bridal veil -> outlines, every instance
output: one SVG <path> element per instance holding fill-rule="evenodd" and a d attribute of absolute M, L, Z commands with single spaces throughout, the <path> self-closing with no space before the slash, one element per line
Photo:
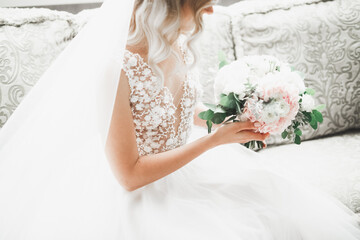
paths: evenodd
<path fill-rule="evenodd" d="M 115 202 L 121 201 L 119 191 L 122 191 L 111 172 L 105 156 L 104 149 L 114 104 L 134 1 L 130 0 L 106 0 L 96 14 L 52 64 L 16 110 L 0 132 L 0 240 L 33 239 L 118 239 L 120 229 L 116 219 L 117 211 Z M 95 230 L 92 226 L 98 226 Z"/>

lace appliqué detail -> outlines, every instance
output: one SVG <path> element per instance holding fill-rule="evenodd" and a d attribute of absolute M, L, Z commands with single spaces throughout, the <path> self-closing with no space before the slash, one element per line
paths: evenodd
<path fill-rule="evenodd" d="M 176 117 L 176 107 L 174 106 L 172 93 L 166 86 L 162 86 L 159 79 L 155 75 L 150 67 L 139 54 L 125 50 L 123 69 L 127 75 L 131 93 L 129 98 L 133 116 L 139 155 L 143 155 L 154 154 L 170 150 L 185 144 L 190 132 L 193 121 L 193 117 L 195 105 L 198 98 L 197 96 L 198 90 L 196 83 L 199 82 L 194 79 L 197 75 L 192 74 L 190 70 L 187 74 L 183 86 L 183 93 L 180 104 L 181 111 L 180 116 Z M 180 121 L 176 132 L 175 125 L 176 121 Z M 186 56 L 186 52 L 182 53 Z M 184 57 L 186 63 L 186 58 Z"/>

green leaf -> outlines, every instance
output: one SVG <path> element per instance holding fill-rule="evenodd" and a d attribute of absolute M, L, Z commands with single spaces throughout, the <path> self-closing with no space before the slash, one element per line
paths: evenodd
<path fill-rule="evenodd" d="M 226 59 L 226 55 L 223 51 L 219 51 L 218 57 L 219 63 L 220 61 L 219 65 L 219 69 L 220 69 L 228 64 L 227 57 Z"/>
<path fill-rule="evenodd" d="M 206 122 L 208 127 L 208 133 L 210 134 L 212 129 L 212 125 L 213 125 L 211 121 L 210 120 L 206 120 L 208 121 Z"/>
<path fill-rule="evenodd" d="M 294 66 L 290 66 L 291 72 L 294 72 L 295 71 L 295 67 Z"/>
<path fill-rule="evenodd" d="M 226 112 L 221 106 L 217 106 L 215 110 L 215 113 L 226 113 Z"/>
<path fill-rule="evenodd" d="M 224 51 L 219 51 L 218 55 L 218 59 L 220 62 L 223 61 L 227 61 L 226 55 Z"/>
<path fill-rule="evenodd" d="M 317 121 L 315 116 L 312 112 L 311 114 L 311 120 L 310 125 L 315 131 L 317 128 Z"/>
<path fill-rule="evenodd" d="M 299 135 L 296 135 L 295 138 L 295 143 L 299 145 L 301 144 L 301 139 Z"/>
<path fill-rule="evenodd" d="M 215 111 L 217 106 L 214 104 L 207 103 L 203 103 L 205 106 L 214 111 Z"/>
<path fill-rule="evenodd" d="M 241 114 L 242 112 L 240 104 L 238 101 L 235 101 L 236 105 L 236 110 L 238 114 Z"/>
<path fill-rule="evenodd" d="M 224 66 L 228 65 L 228 62 L 226 61 L 221 61 L 219 64 L 219 69 L 223 68 Z"/>
<path fill-rule="evenodd" d="M 209 110 L 201 112 L 198 114 L 199 118 L 203 120 L 211 120 L 213 118 L 214 114 L 214 113 L 210 108 Z"/>
<path fill-rule="evenodd" d="M 322 123 L 323 121 L 323 117 L 321 113 L 317 110 L 313 110 L 312 112 L 315 117 L 317 121 L 317 122 Z"/>
<path fill-rule="evenodd" d="M 233 109 L 237 106 L 236 105 L 234 98 L 229 94 L 227 97 L 226 95 L 221 97 L 220 101 L 220 105 L 221 105 L 227 108 Z"/>
<path fill-rule="evenodd" d="M 239 96 L 238 94 L 235 94 L 233 95 L 236 101 L 239 102 L 240 101 Z"/>
<path fill-rule="evenodd" d="M 284 140 L 288 135 L 288 132 L 285 130 L 284 130 L 281 135 Z"/>
<path fill-rule="evenodd" d="M 211 120 L 212 120 L 213 123 L 218 124 L 222 123 L 225 119 L 227 115 L 224 113 L 215 113 Z"/>
<path fill-rule="evenodd" d="M 235 119 L 236 119 L 237 116 L 235 115 L 231 117 L 224 122 L 225 123 L 229 122 Z"/>
<path fill-rule="evenodd" d="M 293 123 L 294 129 L 297 129 L 300 125 L 301 124 L 297 121 L 294 121 L 294 125 Z"/>
<path fill-rule="evenodd" d="M 310 125 L 315 131 L 317 128 L 317 122 L 313 123 L 311 121 Z"/>
<path fill-rule="evenodd" d="M 311 122 L 312 117 L 311 119 L 311 113 L 305 111 L 301 112 L 304 114 L 305 118 L 305 119 L 307 122 Z"/>
<path fill-rule="evenodd" d="M 323 111 L 321 110 L 325 109 L 326 105 L 324 104 L 320 104 L 322 105 L 318 105 L 315 109 L 319 111 Z"/>
<path fill-rule="evenodd" d="M 305 92 L 307 94 L 312 96 L 315 95 L 315 90 L 310 88 L 307 88 Z"/>
<path fill-rule="evenodd" d="M 297 136 L 302 136 L 302 131 L 298 128 L 296 128 L 294 132 Z"/>

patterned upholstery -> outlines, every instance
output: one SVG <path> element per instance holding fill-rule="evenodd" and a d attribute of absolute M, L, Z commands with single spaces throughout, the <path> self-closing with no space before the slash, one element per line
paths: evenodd
<path fill-rule="evenodd" d="M 77 22 L 73 15 L 65 12 L 59 12 L 46 9 L 40 9 L 0 8 L 0 128 L 2 127 L 22 100 L 35 84 L 51 63 L 73 38 L 81 27 Z"/>
<path fill-rule="evenodd" d="M 207 95 L 204 96 L 203 102 L 212 102 L 214 98 L 212 90 L 214 77 L 218 66 L 213 56 L 220 50 L 224 51 L 230 61 L 234 60 L 233 53 L 237 59 L 247 55 L 269 54 L 289 63 L 306 74 L 305 84 L 316 90 L 316 104 L 326 104 L 326 109 L 323 110 L 324 121 L 315 132 L 310 127 L 304 128 L 302 139 L 306 140 L 336 133 L 355 128 L 360 128 L 360 1 L 342 0 L 325 1 L 317 0 L 296 0 L 292 1 L 282 0 L 263 1 L 259 0 L 242 1 L 227 8 L 221 8 L 218 14 L 214 14 L 213 19 L 205 21 L 205 36 L 201 43 L 201 55 L 206 56 L 200 66 L 201 79 Z M 272 135 L 267 141 L 269 145 L 276 144 L 288 143 L 288 140 L 283 140 L 280 135 Z M 228 24 L 232 24 L 230 30 L 227 34 L 223 34 L 224 29 L 228 29 Z M 208 38 L 212 41 L 205 42 Z M 222 33 L 219 37 L 217 33 Z"/>
<path fill-rule="evenodd" d="M 200 81 L 203 87 L 203 101 L 207 103 L 214 103 L 214 80 L 219 67 L 218 56 L 218 51 L 223 51 L 229 61 L 235 60 L 235 52 L 232 34 L 230 16 L 227 12 L 227 8 L 225 7 L 216 6 L 214 14 L 210 15 L 204 15 L 204 32 L 202 33 L 197 45 L 201 57 L 198 63 L 200 76 Z"/>
<path fill-rule="evenodd" d="M 325 120 L 315 132 L 309 126 L 305 130 L 302 139 L 304 140 L 332 134 L 354 128 L 360 128 L 360 5 L 359 1 L 345 0 L 341 1 L 331 1 L 308 4 L 301 4 L 288 8 L 278 4 L 274 10 L 263 12 L 256 2 L 240 3 L 235 7 L 245 13 L 234 16 L 232 22 L 237 58 L 246 55 L 266 54 L 273 55 L 291 64 L 297 69 L 303 71 L 306 75 L 305 83 L 310 87 L 316 90 L 316 104 L 326 103 L 326 108 L 323 112 Z M 268 140 L 269 144 L 287 142 L 277 135 Z"/>

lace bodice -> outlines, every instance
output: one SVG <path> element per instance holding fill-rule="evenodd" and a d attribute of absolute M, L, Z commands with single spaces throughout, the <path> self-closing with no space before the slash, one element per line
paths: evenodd
<path fill-rule="evenodd" d="M 139 154 L 142 155 L 154 154 L 165 151 L 170 150 L 185 144 L 190 132 L 193 121 L 193 117 L 196 102 L 199 98 L 200 91 L 196 71 L 188 71 L 182 83 L 182 95 L 180 100 L 179 109 L 175 106 L 173 96 L 168 87 L 162 85 L 158 77 L 155 76 L 151 68 L 139 54 L 126 50 L 124 57 L 124 70 L 128 78 L 131 93 L 129 98 L 133 117 Z M 183 53 L 184 61 L 187 65 L 191 61 L 189 57 L 189 52 L 181 48 Z"/>

